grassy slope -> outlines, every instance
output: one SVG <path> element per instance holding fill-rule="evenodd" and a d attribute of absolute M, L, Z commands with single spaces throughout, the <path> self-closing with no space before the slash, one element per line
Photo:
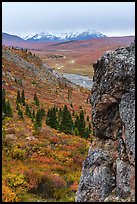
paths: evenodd
<path fill-rule="evenodd" d="M 43 199 L 48 202 L 55 201 L 68 201 L 66 202 L 74 201 L 75 192 L 76 192 L 81 172 L 82 163 L 86 156 L 90 142 L 77 136 L 67 135 L 51 128 L 45 124 L 45 118 L 44 118 L 42 127 L 39 133 L 35 133 L 32 122 L 25 114 L 25 107 L 21 106 L 24 116 L 24 120 L 20 119 L 17 113 L 16 106 L 16 102 L 17 90 L 24 90 L 27 104 L 29 104 L 33 109 L 37 110 L 39 108 L 34 105 L 34 93 L 36 93 L 40 102 L 40 108 L 44 108 L 47 114 L 48 108 L 54 105 L 58 107 L 63 107 L 65 103 L 69 107 L 70 111 L 74 110 L 79 113 L 81 105 L 87 116 L 87 115 L 91 116 L 91 105 L 86 103 L 86 99 L 89 93 L 87 90 L 82 89 L 79 87 L 71 87 L 72 91 L 72 98 L 68 101 L 68 89 L 70 89 L 70 85 L 64 86 L 58 83 L 58 81 L 42 68 L 42 63 L 39 58 L 25 52 L 18 50 L 10 49 L 6 46 L 3 50 L 2 73 L 3 87 L 6 91 L 6 99 L 9 99 L 13 109 L 13 118 L 6 118 L 3 122 L 3 137 L 2 160 L 2 186 L 3 200 L 4 202 L 11 201 L 11 202 L 18 201 L 35 201 Z M 24 59 L 23 63 L 29 62 L 35 66 L 41 75 L 39 76 L 29 68 L 28 64 L 24 64 L 22 68 L 21 59 Z M 41 76 L 45 76 L 46 80 L 42 81 Z M 19 58 L 18 64 L 15 58 Z M 69 105 L 73 103 L 73 108 Z M 20 83 L 22 79 L 22 84 Z"/>

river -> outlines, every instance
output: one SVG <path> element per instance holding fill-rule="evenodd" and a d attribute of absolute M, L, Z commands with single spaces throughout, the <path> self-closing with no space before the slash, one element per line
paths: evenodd
<path fill-rule="evenodd" d="M 66 73 L 62 75 L 64 76 L 62 77 L 64 77 L 68 80 L 77 85 L 81 86 L 90 90 L 92 88 L 93 84 L 93 80 L 87 76 L 83 76 L 78 74 L 72 74 Z"/>

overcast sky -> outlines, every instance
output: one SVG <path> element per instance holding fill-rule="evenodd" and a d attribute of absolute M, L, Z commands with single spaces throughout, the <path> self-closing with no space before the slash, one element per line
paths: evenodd
<path fill-rule="evenodd" d="M 135 2 L 2 2 L 2 31 L 7 33 L 16 35 L 23 36 L 34 34 L 42 32 L 56 32 L 79 31 L 89 29 L 94 29 L 108 36 L 116 36 L 131 35 L 135 35 Z"/>

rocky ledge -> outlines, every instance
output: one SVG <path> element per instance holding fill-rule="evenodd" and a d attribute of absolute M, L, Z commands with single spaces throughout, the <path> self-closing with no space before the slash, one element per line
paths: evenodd
<path fill-rule="evenodd" d="M 93 65 L 94 69 L 94 84 L 91 91 L 92 93 L 91 101 L 92 105 L 92 117 L 94 141 L 92 143 L 87 158 L 83 163 L 82 172 L 78 189 L 76 196 L 76 202 L 123 202 L 128 201 L 133 202 L 135 199 L 135 41 L 129 46 L 120 48 L 114 51 L 109 51 Z"/>

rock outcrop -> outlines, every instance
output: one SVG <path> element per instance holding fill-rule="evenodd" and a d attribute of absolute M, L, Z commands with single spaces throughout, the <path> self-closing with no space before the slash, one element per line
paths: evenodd
<path fill-rule="evenodd" d="M 93 65 L 94 69 L 94 84 L 92 90 L 91 89 L 92 95 L 91 101 L 92 105 L 92 112 L 93 134 L 95 138 L 91 145 L 88 155 L 85 161 L 83 162 L 82 173 L 77 193 L 76 194 L 76 202 L 95 202 L 134 201 L 135 193 L 135 41 L 129 46 L 120 48 L 114 51 L 109 51 Z"/>

